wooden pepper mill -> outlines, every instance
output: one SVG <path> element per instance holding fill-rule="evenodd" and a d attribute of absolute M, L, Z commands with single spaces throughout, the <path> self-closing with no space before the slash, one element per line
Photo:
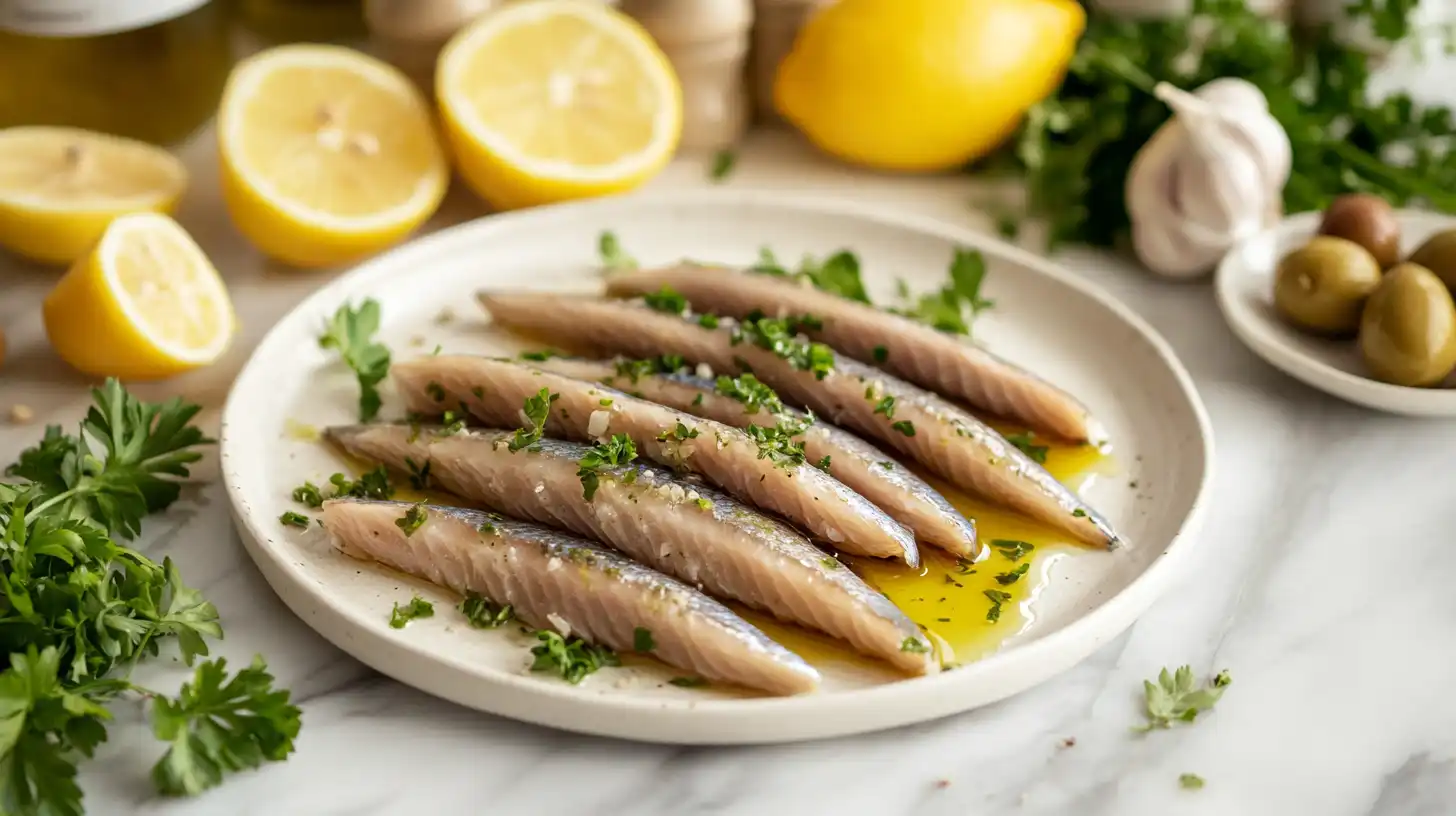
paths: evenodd
<path fill-rule="evenodd" d="M 678 74 L 683 89 L 683 123 L 681 147 L 690 152 L 728 147 L 738 141 L 748 124 L 748 101 L 744 77 L 751 29 L 753 25 L 753 0 L 622 0 L 618 7 L 640 22 L 650 33 L 667 56 Z"/>
<path fill-rule="evenodd" d="M 756 0 L 751 62 L 751 80 L 754 108 L 757 118 L 763 121 L 777 121 L 779 117 L 774 106 L 773 88 L 778 66 L 790 51 L 802 26 L 820 8 L 831 4 L 836 0 Z"/>

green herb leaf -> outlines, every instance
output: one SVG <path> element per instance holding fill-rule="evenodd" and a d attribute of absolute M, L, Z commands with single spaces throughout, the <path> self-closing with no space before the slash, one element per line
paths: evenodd
<path fill-rule="evenodd" d="M 508 445 L 508 451 L 515 452 L 533 445 L 541 439 L 546 421 L 548 417 L 551 403 L 559 399 L 559 394 L 549 392 L 548 388 L 542 388 L 536 395 L 526 398 L 523 403 L 522 413 L 527 423 L 526 427 L 517 430 Z"/>
<path fill-rule="evenodd" d="M 599 485 L 599 471 L 605 467 L 616 467 L 628 464 L 637 458 L 637 451 L 634 443 L 626 433 L 615 434 L 608 440 L 593 446 L 579 459 L 577 475 L 583 486 L 583 498 L 588 501 L 592 500 Z"/>
<path fill-rule="evenodd" d="M 427 520 L 427 513 L 425 509 L 425 501 L 410 506 L 402 517 L 395 520 L 395 524 L 403 531 L 406 537 L 412 536 Z"/>
<path fill-rule="evenodd" d="M 526 361 L 546 361 L 554 358 L 558 358 L 568 356 L 561 352 L 550 348 L 541 350 L 524 352 L 519 355 L 519 359 Z"/>
<path fill-rule="evenodd" d="M 907 309 L 892 309 L 891 311 L 916 320 L 948 333 L 968 335 L 975 315 L 994 306 L 993 302 L 980 297 L 980 289 L 986 274 L 984 258 L 979 251 L 965 248 L 956 248 L 948 270 L 949 282 L 935 292 L 920 296 L 915 306 Z"/>
<path fill-rule="evenodd" d="M 1205 780 L 1196 774 L 1190 773 L 1184 773 L 1179 775 L 1179 784 L 1183 789 L 1194 790 L 1202 789 L 1205 785 Z"/>
<path fill-rule="evenodd" d="M 895 410 L 896 398 L 887 394 L 879 400 L 876 405 L 873 412 L 875 414 L 882 414 L 888 419 L 893 419 Z"/>
<path fill-rule="evenodd" d="M 1026 541 L 1002 539 L 993 539 L 990 543 L 991 547 L 995 549 L 1004 557 L 1013 562 L 1018 561 L 1027 554 L 1034 550 L 1034 545 Z"/>
<path fill-rule="evenodd" d="M 709 685 L 709 681 L 701 677 L 674 677 L 669 680 L 670 685 L 686 688 L 692 688 L 703 687 Z"/>
<path fill-rule="evenodd" d="M 929 652 L 929 647 L 927 643 L 919 637 L 912 636 L 904 639 L 901 648 L 902 652 L 917 654 L 924 654 Z"/>
<path fill-rule="evenodd" d="M 743 429 L 755 443 L 758 450 L 757 458 L 770 460 L 780 467 L 796 466 L 805 462 L 805 454 L 802 441 L 796 441 L 815 420 L 811 413 L 801 418 L 783 416 L 776 425 L 768 427 L 750 424 Z"/>
<path fill-rule="evenodd" d="M 294 501 L 305 505 L 312 508 L 321 508 L 324 498 L 319 487 L 310 482 L 306 482 L 301 486 L 293 490 L 292 497 Z"/>
<path fill-rule="evenodd" d="M 1145 706 L 1148 722 L 1145 726 L 1134 728 L 1134 731 L 1145 732 L 1160 728 L 1166 729 L 1179 722 L 1193 722 L 1199 713 L 1209 710 L 1217 703 L 1230 681 L 1226 672 L 1222 672 L 1208 687 L 1198 688 L 1190 667 L 1185 665 L 1170 674 L 1166 668 L 1161 671 L 1156 682 L 1144 681 Z"/>
<path fill-rule="evenodd" d="M 785 407 L 777 393 L 749 372 L 736 377 L 718 376 L 715 382 L 715 392 L 734 399 L 745 405 L 745 413 L 756 414 L 761 408 L 772 414 L 776 415 L 784 412 Z"/>
<path fill-rule="evenodd" d="M 891 426 L 892 429 L 908 437 L 914 437 L 916 434 L 916 430 L 912 422 L 906 420 L 894 422 Z"/>
<path fill-rule="evenodd" d="M 629 271 L 637 268 L 637 261 L 623 250 L 615 233 L 611 231 L 603 231 L 600 235 L 598 241 L 598 251 L 602 264 L 608 272 L 619 271 Z"/>
<path fill-rule="evenodd" d="M 414 620 L 433 617 L 434 613 L 433 604 L 415 594 L 406 606 L 401 607 L 397 601 L 393 607 L 389 622 L 390 628 L 403 629 L 410 622 Z"/>
<path fill-rule="evenodd" d="M 350 480 L 342 473 L 335 473 L 330 478 L 330 483 L 335 488 L 330 498 L 348 497 L 381 500 L 391 499 L 394 494 L 394 488 L 385 467 L 382 465 L 361 475 L 358 480 Z"/>
<path fill-rule="evenodd" d="M 1010 571 L 998 574 L 994 577 L 999 584 L 1005 586 L 1013 584 L 1022 578 L 1027 572 L 1031 566 L 1030 562 L 1022 564 Z"/>
<path fill-rule="evenodd" d="M 1031 432 L 1009 434 L 1005 437 L 1006 441 L 1019 449 L 1030 458 L 1039 464 L 1045 464 L 1050 446 L 1034 444 L 1035 435 Z"/>
<path fill-rule="evenodd" d="M 815 467 L 826 473 L 830 473 L 831 461 L 831 455 L 827 455 L 815 463 Z"/>
<path fill-rule="evenodd" d="M 988 590 L 983 590 L 983 594 L 991 601 L 991 606 L 986 615 L 986 621 L 992 623 L 999 622 L 1001 615 L 1003 604 L 1012 598 L 1010 593 L 998 590 Z"/>
<path fill-rule="evenodd" d="M 715 153 L 709 174 L 710 179 L 716 182 L 724 181 L 731 173 L 736 163 L 737 157 L 736 152 L 730 149 L 721 149 Z"/>
<path fill-rule="evenodd" d="M 878 345 L 873 348 L 872 353 L 873 360 L 878 364 L 882 364 L 888 360 L 889 353 L 888 348 L 882 345 Z"/>
<path fill-rule="evenodd" d="M 509 604 L 497 606 L 481 594 L 468 590 L 457 607 L 472 628 L 479 629 L 493 629 L 498 628 L 513 619 L 513 607 Z"/>
<path fill-rule="evenodd" d="M 382 403 L 377 387 L 387 374 L 390 363 L 390 350 L 372 339 L 380 327 L 380 305 L 374 299 L 365 299 L 356 310 L 346 303 L 335 312 L 319 339 L 320 347 L 336 349 L 347 366 L 354 371 L 360 388 L 359 415 L 360 422 L 367 422 L 377 416 Z"/>
<path fill-rule="evenodd" d="M 279 518 L 280 523 L 286 526 L 291 526 L 306 529 L 310 523 L 310 519 L 306 516 L 296 512 L 288 511 L 282 514 Z"/>
<path fill-rule="evenodd" d="M 535 659 L 531 666 L 531 671 L 551 673 L 572 684 L 578 684 L 587 676 L 606 666 L 621 665 L 617 655 L 608 648 L 587 643 L 577 636 L 567 640 L 555 631 L 541 629 L 535 634 L 540 643 L 530 650 Z"/>
<path fill-rule="evenodd" d="M 826 346 L 800 339 L 790 327 L 798 322 L 780 318 L 767 318 L 759 312 L 755 312 L 734 326 L 731 341 L 735 345 L 746 341 L 771 352 L 799 370 L 812 372 L 817 379 L 822 379 L 834 370 L 835 358 L 833 351 Z"/>
<path fill-rule="evenodd" d="M 645 294 L 643 298 L 646 305 L 653 310 L 670 314 L 680 315 L 686 312 L 689 305 L 687 299 L 669 286 L 664 284 L 658 292 Z"/>
<path fill-rule="evenodd" d="M 697 428 L 690 429 L 685 426 L 683 422 L 678 421 L 674 428 L 661 432 L 656 437 L 657 441 L 676 441 L 681 442 L 696 438 L 701 434 Z"/>
<path fill-rule="evenodd" d="M 654 650 L 656 645 L 650 630 L 642 627 L 636 627 L 634 630 L 634 643 L 633 647 L 634 651 L 646 653 Z"/>

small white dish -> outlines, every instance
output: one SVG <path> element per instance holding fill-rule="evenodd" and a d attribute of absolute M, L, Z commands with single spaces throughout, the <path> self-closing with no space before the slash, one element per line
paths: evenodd
<path fill-rule="evenodd" d="M 1280 259 L 1309 240 L 1317 232 L 1321 213 L 1302 213 L 1283 220 L 1280 224 L 1249 239 L 1230 251 L 1217 268 L 1215 279 L 1216 298 L 1225 319 L 1237 337 L 1268 363 L 1310 386 L 1350 402 L 1389 413 L 1419 416 L 1456 416 L 1456 388 L 1412 388 L 1384 383 L 1369 377 L 1354 340 L 1331 340 L 1306 334 L 1281 321 L 1273 307 L 1274 272 Z M 1408 255 L 1433 233 L 1456 226 L 1456 219 L 1431 212 L 1400 210 L 1395 213 L 1401 228 L 1403 257 Z"/>
<path fill-rule="evenodd" d="M 1212 465 L 1212 436 L 1207 415 L 1186 372 L 1163 340 L 1140 318 L 1097 288 L 1038 257 L 993 239 L 932 221 L 770 193 L 712 190 L 592 201 L 493 216 L 411 242 L 324 286 L 278 323 L 262 341 L 237 379 L 224 412 L 220 449 L 223 475 L 242 541 L 272 587 L 301 620 L 343 650 L 392 678 L 463 705 L 560 729 L 640 740 L 704 744 L 763 743 L 829 737 L 905 725 L 972 709 L 1017 693 L 1072 667 L 1131 624 L 1174 580 L 1193 543 L 1187 535 L 1200 519 Z M 623 247 L 645 264 L 671 263 L 685 257 L 749 264 L 766 244 L 787 259 L 849 247 L 861 256 L 872 297 L 891 303 L 897 275 L 919 292 L 940 286 L 955 246 L 979 247 L 988 261 L 986 292 L 998 305 L 976 321 L 977 339 L 1080 396 L 1107 430 L 1120 472 L 1083 488 L 1083 496 L 1111 520 L 1130 545 L 1112 553 L 1074 547 L 1043 562 L 1040 590 L 1021 607 L 1028 622 L 989 657 L 937 675 L 909 680 L 856 663 L 824 663 L 822 691 L 794 698 L 753 697 L 714 687 L 685 689 L 667 683 L 673 672 L 645 661 L 596 673 L 577 686 L 528 671 L 530 640 L 511 626 L 489 631 L 471 630 L 455 611 L 452 593 L 339 555 L 318 527 L 300 531 L 280 524 L 294 488 L 306 480 L 318 483 L 349 464 L 298 429 L 356 421 L 357 385 L 333 354 L 317 347 L 318 331 L 341 304 L 373 296 L 384 308 L 380 337 L 400 358 L 427 353 L 438 343 L 452 352 L 512 354 L 529 345 L 490 326 L 472 298 L 480 287 L 600 292 L 597 241 L 602 229 L 616 230 Z M 436 604 L 437 614 L 398 631 L 387 626 L 391 607 L 417 593 Z M 399 408 L 387 400 L 383 417 L 399 416 Z"/>

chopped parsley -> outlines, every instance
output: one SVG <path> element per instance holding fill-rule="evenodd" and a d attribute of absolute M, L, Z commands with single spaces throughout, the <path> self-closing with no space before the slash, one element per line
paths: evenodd
<path fill-rule="evenodd" d="M 949 269 L 949 282 L 935 292 L 923 295 L 913 307 L 892 311 L 929 325 L 943 332 L 966 335 L 970 334 L 972 321 L 977 314 L 994 306 L 994 302 L 981 297 L 980 290 L 986 274 L 986 264 L 980 252 L 974 249 L 956 248 Z"/>
<path fill-rule="evenodd" d="M 334 493 L 329 498 L 349 497 L 382 500 L 392 498 L 394 490 L 385 467 L 381 465 L 373 470 L 364 473 L 356 480 L 350 480 L 342 473 L 334 473 L 329 480 L 334 488 Z"/>
<path fill-rule="evenodd" d="M 424 508 L 425 502 L 422 501 L 409 507 L 403 516 L 395 521 L 396 526 L 402 530 L 407 538 L 411 536 L 427 521 L 427 514 Z"/>
<path fill-rule="evenodd" d="M 735 151 L 725 148 L 715 152 L 709 173 L 709 178 L 715 182 L 724 181 L 732 172 L 736 163 L 737 155 Z"/>
<path fill-rule="evenodd" d="M 688 429 L 680 420 L 674 428 L 659 433 L 656 438 L 659 441 L 665 441 L 674 440 L 680 442 L 696 438 L 701 434 L 697 428 Z"/>
<path fill-rule="evenodd" d="M 567 640 L 553 630 L 539 630 L 535 634 L 540 643 L 532 648 L 531 653 L 535 658 L 529 669 L 534 672 L 546 672 L 551 673 L 572 684 L 578 684 L 587 676 L 606 666 L 619 666 L 620 662 L 616 654 L 608 648 L 587 643 L 578 636 Z"/>
<path fill-rule="evenodd" d="M 390 352 L 387 347 L 372 340 L 381 325 L 380 304 L 372 299 L 365 299 L 356 310 L 346 303 L 335 312 L 319 339 L 320 348 L 336 349 L 347 366 L 354 371 L 360 390 L 358 406 L 360 422 L 367 422 L 376 417 L 383 403 L 377 387 L 387 374 L 390 364 Z"/>
<path fill-rule="evenodd" d="M 406 456 L 405 463 L 409 472 L 409 481 L 412 488 L 416 490 L 424 490 L 430 488 L 430 473 L 432 460 L 426 459 L 422 465 L 417 464 L 413 458 Z"/>
<path fill-rule="evenodd" d="M 439 382 L 432 381 L 427 384 L 425 389 L 430 398 L 436 402 L 443 402 L 446 398 L 447 394 L 443 386 Z"/>
<path fill-rule="evenodd" d="M 805 462 L 805 454 L 802 442 L 795 441 L 795 437 L 801 436 L 814 421 L 814 415 L 810 414 L 801 419 L 783 417 L 776 425 L 767 427 L 751 424 L 744 429 L 757 446 L 759 459 L 768 459 L 782 467 L 796 466 Z"/>
<path fill-rule="evenodd" d="M 670 685 L 686 688 L 694 688 L 707 686 L 710 682 L 706 679 L 701 677 L 674 677 L 669 680 Z"/>
<path fill-rule="evenodd" d="M 1035 434 L 1029 431 L 1020 433 L 1010 434 L 1005 437 L 1006 441 L 1013 445 L 1034 461 L 1040 464 L 1045 464 L 1050 446 L 1034 444 Z"/>
<path fill-rule="evenodd" d="M 475 386 L 470 389 L 470 393 L 478 400 L 483 400 L 486 392 L 482 386 Z"/>
<path fill-rule="evenodd" d="M 700 497 L 694 500 L 696 505 L 700 510 L 707 511 L 711 510 L 714 505 L 712 501 L 706 498 Z"/>
<path fill-rule="evenodd" d="M 509 604 L 497 607 L 488 599 L 482 595 L 473 591 L 466 591 L 464 599 L 456 606 L 473 629 L 491 629 L 498 628 L 513 619 L 513 607 Z"/>
<path fill-rule="evenodd" d="M 718 376 L 715 382 L 715 392 L 734 399 L 745 405 L 745 412 L 751 414 L 757 413 L 761 407 L 772 414 L 782 413 L 785 407 L 777 393 L 749 372 L 736 377 Z"/>
<path fill-rule="evenodd" d="M 690 404 L 694 407 L 702 406 L 704 399 L 704 394 L 700 392 L 696 394 L 692 403 Z"/>
<path fill-rule="evenodd" d="M 1034 545 L 1026 541 L 1002 539 L 993 539 L 990 543 L 991 547 L 995 549 L 1004 557 L 1013 562 L 1018 561 L 1027 554 L 1034 550 Z"/>
<path fill-rule="evenodd" d="M 609 398 L 603 398 L 598 401 L 600 406 L 605 407 L 610 407 L 613 403 L 613 399 Z"/>
<path fill-rule="evenodd" d="M 893 471 L 895 467 L 895 463 L 891 461 L 882 460 L 876 463 L 883 469 L 887 471 Z"/>
<path fill-rule="evenodd" d="M 1015 583 L 1025 575 L 1031 566 L 1030 562 L 1026 562 L 1008 572 L 996 574 L 995 579 L 1000 585 L 1007 586 Z"/>
<path fill-rule="evenodd" d="M 889 354 L 888 348 L 882 345 L 876 345 L 872 351 L 872 358 L 877 363 L 883 363 L 887 361 Z"/>
<path fill-rule="evenodd" d="M 975 562 L 964 557 L 957 557 L 956 564 L 956 570 L 958 574 L 967 575 L 976 573 Z"/>
<path fill-rule="evenodd" d="M 603 266 L 609 271 L 624 271 L 636 269 L 638 265 L 636 260 L 622 249 L 618 238 L 613 231 L 603 231 L 600 235 L 598 241 L 598 252 Z"/>
<path fill-rule="evenodd" d="M 402 629 L 413 620 L 433 617 L 434 613 L 433 605 L 416 594 L 405 607 L 401 607 L 397 601 L 393 607 L 389 621 L 390 628 Z"/>
<path fill-rule="evenodd" d="M 842 567 L 841 562 L 836 558 L 832 556 L 827 556 L 820 559 L 820 563 L 827 568 L 832 569 L 837 569 Z"/>
<path fill-rule="evenodd" d="M 748 271 L 775 276 L 809 281 L 815 288 L 854 301 L 869 304 L 870 300 L 862 280 L 859 261 L 855 254 L 847 250 L 839 250 L 821 261 L 811 255 L 806 255 L 801 261 L 797 271 L 791 272 L 782 265 L 768 246 L 760 249 L 759 261 Z"/>
<path fill-rule="evenodd" d="M 492 535 L 497 534 L 498 530 L 495 524 L 490 522 L 484 522 L 477 527 L 477 531 L 483 535 Z"/>
<path fill-rule="evenodd" d="M 643 377 L 659 374 L 669 374 L 678 372 L 687 367 L 686 359 L 679 355 L 664 355 L 656 357 L 634 360 L 617 360 L 614 365 L 616 376 L 627 377 L 634 385 Z"/>
<path fill-rule="evenodd" d="M 656 645 L 650 630 L 643 627 L 637 627 L 634 629 L 633 642 L 634 651 L 641 652 L 650 652 L 654 650 Z"/>
<path fill-rule="evenodd" d="M 546 361 L 553 358 L 564 357 L 567 355 L 559 351 L 547 348 L 543 350 L 524 352 L 518 358 L 525 361 Z"/>
<path fill-rule="evenodd" d="M 916 430 L 912 422 L 906 420 L 894 422 L 891 427 L 906 437 L 914 437 L 916 434 Z"/>
<path fill-rule="evenodd" d="M 542 388 L 537 395 L 526 398 L 523 403 L 522 413 L 529 426 L 517 430 L 508 446 L 508 451 L 515 452 L 533 445 L 541 439 L 545 423 L 549 413 L 551 403 L 559 399 L 559 394 L 549 392 L 548 388 Z"/>
<path fill-rule="evenodd" d="M 302 486 L 295 488 L 292 494 L 293 500 L 312 508 L 320 508 L 325 498 L 318 487 L 310 482 L 305 482 Z"/>
<path fill-rule="evenodd" d="M 991 602 L 991 607 L 989 608 L 985 618 L 987 622 L 995 623 L 1000 620 L 1003 604 L 1012 598 L 1011 594 L 1004 591 L 987 589 L 982 592 Z"/>
<path fill-rule="evenodd" d="M 594 445 L 579 459 L 577 475 L 583 485 L 583 498 L 588 501 L 592 500 L 599 486 L 599 470 L 604 467 L 615 467 L 629 463 L 637 458 L 637 449 L 628 434 L 620 433 L 614 435 L 607 441 Z"/>
<path fill-rule="evenodd" d="M 827 455 L 815 463 L 815 467 L 826 473 L 830 473 L 831 461 L 831 455 Z"/>
<path fill-rule="evenodd" d="M 1205 785 L 1205 780 L 1196 774 L 1190 773 L 1184 773 L 1179 775 L 1179 784 L 1183 789 L 1194 790 L 1202 789 Z"/>
<path fill-rule="evenodd" d="M 1084 509 L 1080 508 L 1073 509 L 1072 516 L 1075 518 L 1083 518 L 1087 517 L 1087 513 Z"/>
<path fill-rule="evenodd" d="M 1179 668 L 1171 675 L 1165 667 L 1160 673 L 1156 683 L 1144 680 L 1145 707 L 1148 724 L 1132 729 L 1139 732 L 1147 732 L 1159 728 L 1166 729 L 1179 722 L 1193 722 L 1199 713 L 1209 710 L 1218 702 L 1231 680 L 1226 672 L 1220 672 L 1206 688 L 1197 688 L 1191 668 L 1186 665 Z"/>
<path fill-rule="evenodd" d="M 896 397 L 887 395 L 878 400 L 873 412 L 875 414 L 882 414 L 888 419 L 893 419 L 895 411 Z"/>
<path fill-rule="evenodd" d="M 650 293 L 644 296 L 644 302 L 651 309 L 665 313 L 681 315 L 688 310 L 688 302 L 686 298 L 667 285 L 663 285 L 661 289 L 654 293 Z"/>
<path fill-rule="evenodd" d="M 812 372 L 816 378 L 821 380 L 835 369 L 835 355 L 828 346 L 800 339 L 790 327 L 797 324 L 781 318 L 769 318 L 756 311 L 747 318 L 734 326 L 731 341 L 733 345 L 747 341 L 774 354 L 787 362 L 795 369 Z"/>
<path fill-rule="evenodd" d="M 917 637 L 912 636 L 904 639 L 900 651 L 915 654 L 924 654 L 929 652 L 929 647 L 924 641 Z"/>
<path fill-rule="evenodd" d="M 435 435 L 441 438 L 450 437 L 463 431 L 467 426 L 466 415 L 449 410 L 443 413 L 442 420 L 442 425 Z"/>
<path fill-rule="evenodd" d="M 283 525 L 296 527 L 305 529 L 309 526 L 310 520 L 307 516 L 293 511 L 287 511 L 280 515 L 279 520 Z"/>
<path fill-rule="evenodd" d="M 698 317 L 698 324 L 707 329 L 717 329 L 721 321 L 717 315 L 709 314 L 703 314 Z"/>

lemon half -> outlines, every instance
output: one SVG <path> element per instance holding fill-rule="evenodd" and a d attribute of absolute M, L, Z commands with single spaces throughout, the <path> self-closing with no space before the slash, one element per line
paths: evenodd
<path fill-rule="evenodd" d="M 383 249 L 407 236 L 436 210 L 448 185 L 449 168 L 424 97 L 402 73 L 384 62 L 341 46 L 291 45 L 266 50 L 241 62 L 230 77 L 220 108 L 218 126 L 224 197 L 237 228 L 265 254 L 296 266 L 313 267 L 343 264 Z"/>
<path fill-rule="evenodd" d="M 0 130 L 0 246 L 43 263 L 68 264 L 85 254 L 100 238 L 109 223 L 120 214 L 142 211 L 172 211 L 187 185 L 187 173 L 181 162 L 165 151 L 141 142 L 73 128 L 28 126 Z"/>
<path fill-rule="evenodd" d="M 446 136 L 462 175 L 475 191 L 496 208 L 508 209 L 618 192 L 633 188 L 657 173 L 675 152 L 681 129 L 681 92 L 674 69 L 646 31 L 632 19 L 610 7 L 576 0 L 527 0 L 486 15 L 456 34 L 442 51 L 436 73 L 436 92 Z"/>
<path fill-rule="evenodd" d="M 77 369 L 90 374 L 136 380 L 160 379 L 211 363 L 223 354 L 235 330 L 234 314 L 225 285 L 209 260 L 185 230 L 168 216 L 152 213 L 123 215 L 112 221 L 94 250 L 77 261 L 43 302 L 43 316 L 47 335 L 60 356 Z"/>

